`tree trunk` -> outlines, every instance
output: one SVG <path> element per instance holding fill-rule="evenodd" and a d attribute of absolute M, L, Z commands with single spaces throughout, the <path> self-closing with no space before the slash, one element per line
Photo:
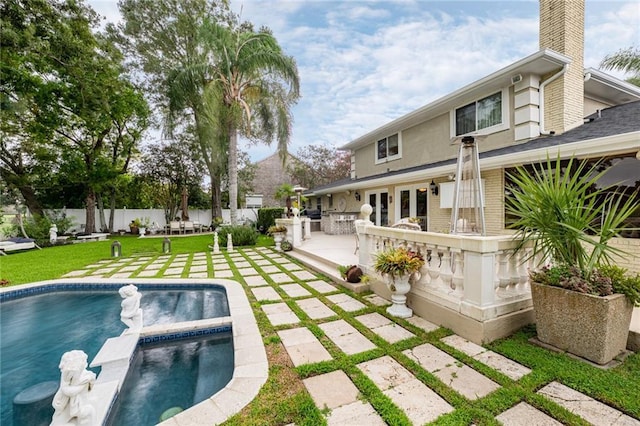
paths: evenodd
<path fill-rule="evenodd" d="M 212 220 L 216 217 L 222 217 L 221 196 L 221 189 L 220 184 L 218 180 L 212 180 L 211 187 L 211 200 Z"/>
<path fill-rule="evenodd" d="M 236 128 L 232 128 L 230 131 L 230 136 L 228 158 L 229 192 L 230 223 L 235 226 L 237 223 L 238 176 L 237 169 L 237 149 L 238 133 Z"/>
<path fill-rule="evenodd" d="M 104 212 L 104 204 L 102 196 L 99 194 L 97 194 L 96 197 L 99 214 L 100 226 L 100 232 L 104 232 L 108 229 L 107 228 Z"/>
<path fill-rule="evenodd" d="M 29 211 L 33 216 L 42 217 L 44 213 L 41 205 L 37 199 L 33 187 L 26 185 L 22 185 L 18 187 L 18 188 L 25 202 L 25 204 Z"/>
<path fill-rule="evenodd" d="M 85 203 L 86 207 L 85 227 L 84 232 L 91 233 L 95 232 L 95 218 L 96 198 L 95 191 L 91 188 L 89 188 Z"/>
<path fill-rule="evenodd" d="M 116 197 L 115 188 L 111 188 L 110 191 L 109 201 L 110 207 L 109 221 L 108 228 L 110 232 L 114 232 L 114 226 L 116 202 Z"/>

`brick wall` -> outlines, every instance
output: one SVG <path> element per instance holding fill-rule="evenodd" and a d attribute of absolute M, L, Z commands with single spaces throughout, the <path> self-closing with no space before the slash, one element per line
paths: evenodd
<path fill-rule="evenodd" d="M 552 130 L 559 134 L 576 126 L 582 124 L 584 105 L 584 82 L 583 78 L 584 66 L 584 0 L 540 0 L 540 28 L 539 41 L 541 49 L 547 48 L 570 57 L 572 61 L 565 75 L 550 83 L 545 89 L 544 109 L 545 131 Z M 550 77 L 554 73 L 543 77 L 543 81 Z"/>

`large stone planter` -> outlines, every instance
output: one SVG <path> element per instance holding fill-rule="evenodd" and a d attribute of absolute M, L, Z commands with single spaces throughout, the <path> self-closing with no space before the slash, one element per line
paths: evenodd
<path fill-rule="evenodd" d="M 602 365 L 607 363 L 624 351 L 626 346 L 633 307 L 623 294 L 618 294 L 602 297 L 579 293 L 551 286 L 532 283 L 532 298 L 535 316 L 538 339 L 544 343 Z"/>

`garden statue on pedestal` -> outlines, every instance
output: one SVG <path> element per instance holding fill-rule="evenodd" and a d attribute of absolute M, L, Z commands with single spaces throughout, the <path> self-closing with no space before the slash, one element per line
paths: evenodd
<path fill-rule="evenodd" d="M 232 235 L 233 234 L 229 233 L 227 235 L 227 250 L 228 252 L 232 252 L 234 251 L 233 246 Z"/>
<path fill-rule="evenodd" d="M 121 303 L 121 321 L 129 327 L 124 333 L 133 332 L 138 332 L 142 329 L 143 323 L 143 313 L 140 304 L 141 295 L 138 291 L 137 287 L 131 284 L 130 285 L 124 286 L 119 289 L 119 293 L 124 300 Z"/>
<path fill-rule="evenodd" d="M 213 253 L 216 254 L 220 252 L 219 243 L 219 238 L 218 233 L 216 230 L 214 233 L 214 240 L 213 249 Z"/>
<path fill-rule="evenodd" d="M 63 354 L 59 366 L 61 373 L 60 386 L 53 399 L 52 405 L 55 411 L 51 423 L 52 426 L 69 425 L 78 425 L 91 426 L 95 425 L 95 410 L 90 401 L 89 394 L 96 380 L 96 375 L 87 369 L 87 354 L 79 350 L 73 350 Z"/>
<path fill-rule="evenodd" d="M 56 224 L 52 224 L 49 231 L 50 239 L 50 243 L 54 244 L 57 240 L 57 235 L 58 229 Z"/>

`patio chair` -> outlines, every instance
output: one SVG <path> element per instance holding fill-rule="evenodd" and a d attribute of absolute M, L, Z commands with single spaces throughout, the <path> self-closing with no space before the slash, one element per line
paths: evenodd
<path fill-rule="evenodd" d="M 195 233 L 194 221 L 185 221 L 184 224 L 183 231 L 186 234 L 189 230 L 191 233 Z"/>
<path fill-rule="evenodd" d="M 170 221 L 169 226 L 169 233 L 172 234 L 176 231 L 179 235 L 181 232 L 180 221 Z"/>
<path fill-rule="evenodd" d="M 25 238 L 15 237 L 9 239 L 5 241 L 0 241 L 0 255 L 7 255 L 6 251 L 7 252 L 19 250 L 24 250 L 36 248 L 41 249 L 35 242 L 35 240 L 30 238 Z"/>
<path fill-rule="evenodd" d="M 417 223 L 410 222 L 408 218 L 402 218 L 401 220 L 390 226 L 393 228 L 401 229 L 414 230 L 420 231 L 422 230 L 421 226 Z"/>

